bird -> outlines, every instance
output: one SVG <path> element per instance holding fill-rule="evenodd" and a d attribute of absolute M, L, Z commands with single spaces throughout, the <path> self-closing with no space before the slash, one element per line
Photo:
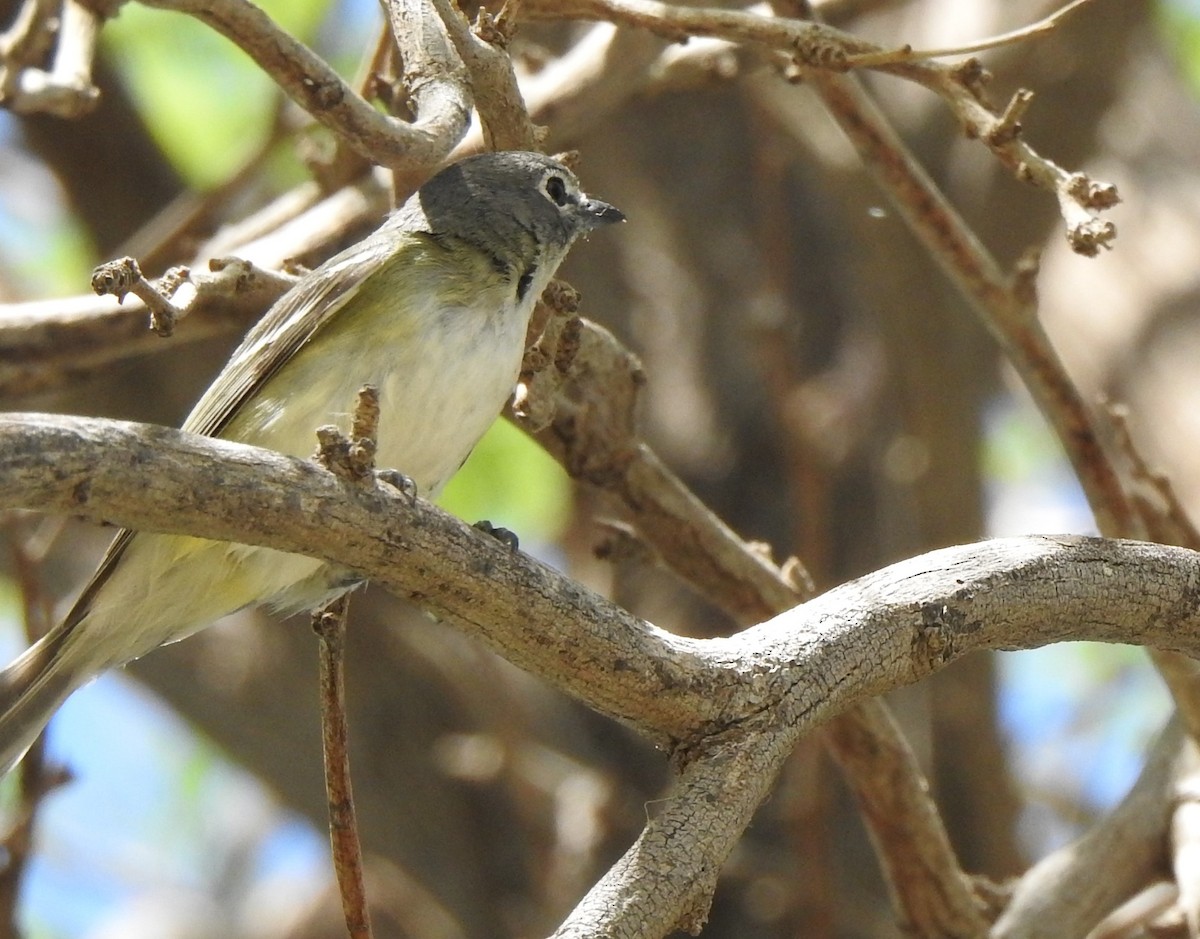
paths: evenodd
<path fill-rule="evenodd" d="M 578 238 L 626 217 L 611 204 L 586 196 L 572 171 L 553 157 L 531 152 L 503 151 L 470 156 L 437 172 L 373 233 L 300 278 L 251 329 L 181 426 L 185 431 L 268 448 L 296 457 L 312 455 L 317 427 L 333 423 L 348 431 L 353 397 L 366 384 L 378 388 L 380 407 L 375 465 L 396 469 L 423 494 L 436 496 L 497 417 L 516 385 L 533 306 Z M 270 549 L 184 536 L 123 530 L 116 536 L 89 583 L 63 619 L 0 673 L 0 774 L 17 764 L 66 697 L 96 677 L 248 606 L 263 605 L 284 614 L 315 608 L 356 585 L 346 571 L 312 558 Z"/>

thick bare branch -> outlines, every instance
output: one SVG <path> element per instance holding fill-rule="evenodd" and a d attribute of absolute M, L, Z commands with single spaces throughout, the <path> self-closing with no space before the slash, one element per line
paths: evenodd
<path fill-rule="evenodd" d="M 1071 536 L 1006 539 L 932 552 L 853 581 L 734 637 L 702 641 L 680 639 L 642 622 L 546 567 L 495 543 L 426 504 L 383 487 L 364 492 L 301 460 L 160 428 L 84 419 L 30 415 L 0 419 L 0 504 L 58 511 L 147 528 L 258 543 L 284 550 L 305 550 L 349 566 L 485 641 L 505 656 L 673 749 L 684 776 L 644 836 L 591 895 L 623 898 L 578 935 L 600 935 L 629 912 L 634 897 L 648 891 L 669 901 L 654 921 L 692 928 L 704 918 L 707 885 L 795 741 L 857 700 L 918 680 L 972 649 L 1029 647 L 1069 639 L 1138 642 L 1195 654 L 1200 651 L 1200 555 L 1185 549 Z M 674 873 L 699 865 L 702 889 L 680 886 Z M 696 860 L 692 835 L 714 846 Z"/>

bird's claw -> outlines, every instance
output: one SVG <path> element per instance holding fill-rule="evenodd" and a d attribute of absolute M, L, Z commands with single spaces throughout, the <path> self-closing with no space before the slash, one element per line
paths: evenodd
<path fill-rule="evenodd" d="M 519 550 L 519 539 L 517 534 L 508 529 L 498 526 L 494 526 L 490 521 L 482 520 L 475 523 L 472 527 L 490 536 L 513 551 Z"/>

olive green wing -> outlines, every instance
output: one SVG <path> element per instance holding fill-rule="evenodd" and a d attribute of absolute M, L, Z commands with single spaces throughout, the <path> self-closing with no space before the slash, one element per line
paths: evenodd
<path fill-rule="evenodd" d="M 325 324 L 354 297 L 378 265 L 379 260 L 403 234 L 379 231 L 337 255 L 305 276 L 270 308 L 260 321 L 253 327 L 183 424 L 183 430 L 208 436 L 217 436 L 262 386 Z M 113 540 L 87 585 L 61 624 L 59 636 L 63 637 L 82 619 L 119 562 L 135 532 L 122 529 Z"/>
<path fill-rule="evenodd" d="M 356 295 L 398 238 L 405 237 L 393 232 L 376 232 L 372 236 L 340 253 L 304 277 L 270 309 L 248 334 L 183 424 L 183 430 L 208 436 L 218 436 L 256 392 Z"/>

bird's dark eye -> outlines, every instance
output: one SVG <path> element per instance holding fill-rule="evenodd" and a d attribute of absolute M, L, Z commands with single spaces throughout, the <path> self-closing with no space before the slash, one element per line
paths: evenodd
<path fill-rule="evenodd" d="M 567 200 L 567 189 L 565 181 L 560 176 L 549 176 L 545 181 L 544 186 L 544 190 L 551 200 L 558 206 L 563 206 Z"/>

